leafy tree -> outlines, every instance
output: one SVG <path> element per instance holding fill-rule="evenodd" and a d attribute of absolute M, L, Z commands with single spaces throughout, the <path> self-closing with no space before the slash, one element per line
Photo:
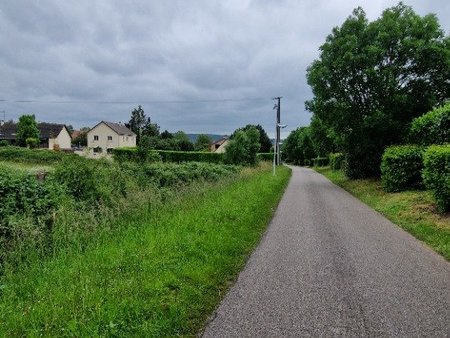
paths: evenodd
<path fill-rule="evenodd" d="M 182 131 L 179 131 L 174 134 L 174 140 L 177 148 L 179 148 L 175 150 L 186 151 L 192 151 L 194 150 L 194 146 L 187 135 Z"/>
<path fill-rule="evenodd" d="M 336 151 L 336 136 L 332 129 L 326 126 L 320 118 L 314 115 L 312 118 L 310 126 L 310 136 L 315 153 L 319 156 L 325 156 Z"/>
<path fill-rule="evenodd" d="M 31 138 L 39 140 L 39 132 L 35 118 L 35 115 L 21 115 L 17 127 L 16 139 L 19 146 L 23 147 L 27 145 L 26 140 L 29 138 Z"/>
<path fill-rule="evenodd" d="M 90 128 L 88 127 L 84 127 L 80 129 L 80 131 L 79 135 L 72 140 L 72 143 L 78 146 L 82 147 L 86 147 L 87 145 L 87 133 L 89 132 Z"/>
<path fill-rule="evenodd" d="M 450 97 L 450 37 L 443 34 L 435 15 L 418 16 L 411 8 L 401 4 L 385 10 L 379 19 L 369 23 L 363 10 L 359 8 L 339 27 L 335 28 L 320 48 L 321 52 L 320 58 L 312 63 L 307 71 L 307 79 L 315 97 L 306 103 L 306 107 L 336 134 L 347 162 L 347 175 L 352 178 L 365 177 L 378 175 L 381 156 L 385 147 L 402 140 L 412 119 L 423 114 Z"/>
<path fill-rule="evenodd" d="M 266 132 L 261 125 L 255 125 L 249 124 L 245 126 L 245 127 L 237 129 L 230 137 L 230 139 L 233 139 L 236 134 L 238 130 L 246 131 L 250 129 L 251 128 L 256 128 L 259 132 L 259 139 L 260 147 L 259 152 L 264 153 L 270 152 L 272 147 L 272 143 Z"/>
<path fill-rule="evenodd" d="M 258 163 L 257 154 L 260 148 L 259 137 L 260 139 L 259 131 L 255 127 L 251 127 L 244 131 L 239 129 L 233 133 L 234 135 L 233 139 L 230 140 L 225 150 L 224 159 L 225 163 L 236 164 L 249 165 L 253 166 Z"/>
<path fill-rule="evenodd" d="M 286 139 L 283 143 L 282 147 L 282 151 L 283 159 L 288 162 L 298 165 L 305 165 L 305 160 L 309 160 L 313 158 L 317 155 L 314 149 L 313 144 L 310 137 L 311 131 L 311 127 L 300 127 L 290 133 Z"/>
<path fill-rule="evenodd" d="M 161 139 L 172 139 L 173 137 L 173 136 L 169 131 L 165 130 L 163 130 L 165 131 L 161 133 L 160 136 Z"/>
<path fill-rule="evenodd" d="M 197 151 L 205 151 L 209 150 L 209 147 L 212 142 L 212 140 L 210 136 L 203 134 L 198 135 L 198 136 L 194 145 L 194 149 Z"/>
<path fill-rule="evenodd" d="M 151 118 L 146 116 L 144 111 L 141 105 L 140 105 L 132 111 L 131 116 L 129 123 L 125 125 L 137 135 L 137 143 L 139 146 L 142 135 L 153 136 L 159 136 L 159 125 L 151 123 Z"/>

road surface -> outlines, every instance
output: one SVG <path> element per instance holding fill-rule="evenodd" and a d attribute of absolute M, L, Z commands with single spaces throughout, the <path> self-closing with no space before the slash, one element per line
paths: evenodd
<path fill-rule="evenodd" d="M 450 337 L 450 264 L 423 244 L 367 206 L 311 169 L 294 167 L 291 180 L 274 217 L 262 241 L 250 258 L 244 270 L 211 319 L 204 333 L 205 337 L 393 337 Z"/>

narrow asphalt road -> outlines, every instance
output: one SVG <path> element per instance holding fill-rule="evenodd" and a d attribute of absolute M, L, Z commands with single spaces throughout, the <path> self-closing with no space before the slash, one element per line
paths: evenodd
<path fill-rule="evenodd" d="M 322 176 L 310 169 L 294 167 L 292 178 L 275 215 L 260 245 L 252 255 L 233 288 L 229 292 L 213 316 L 204 333 L 205 337 L 372 337 L 450 337 L 450 264 L 423 244 Z"/>

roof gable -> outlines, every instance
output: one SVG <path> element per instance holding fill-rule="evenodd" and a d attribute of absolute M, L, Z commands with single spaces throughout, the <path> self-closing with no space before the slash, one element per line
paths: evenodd
<path fill-rule="evenodd" d="M 106 121 L 101 121 L 101 122 L 94 126 L 89 132 L 93 130 L 98 126 L 101 124 L 104 124 L 114 131 L 116 133 L 119 135 L 136 136 L 134 135 L 137 135 L 124 125 L 117 123 L 110 122 Z"/>

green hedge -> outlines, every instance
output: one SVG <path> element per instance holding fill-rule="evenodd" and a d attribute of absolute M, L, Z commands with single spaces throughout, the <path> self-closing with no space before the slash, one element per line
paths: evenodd
<path fill-rule="evenodd" d="M 341 153 L 333 153 L 329 155 L 330 166 L 332 170 L 337 170 L 341 169 L 344 158 L 344 155 Z"/>
<path fill-rule="evenodd" d="M 312 158 L 313 165 L 316 167 L 320 167 L 327 166 L 329 163 L 329 158 L 325 157 L 318 157 L 313 159 Z"/>
<path fill-rule="evenodd" d="M 409 133 L 409 139 L 411 143 L 424 145 L 441 144 L 450 143 L 450 103 L 449 103 L 439 108 L 437 108 L 413 120 Z"/>
<path fill-rule="evenodd" d="M 423 167 L 423 148 L 415 145 L 403 145 L 399 146 L 392 146 L 387 148 L 382 156 L 381 169 L 381 180 L 384 190 L 390 192 L 400 191 L 417 188 L 421 188 L 423 185 L 421 175 Z"/>
<path fill-rule="evenodd" d="M 257 154 L 258 160 L 263 161 L 273 161 L 274 155 L 274 153 L 272 152 L 270 153 L 259 153 Z"/>
<path fill-rule="evenodd" d="M 220 164 L 223 163 L 223 153 L 199 152 L 171 151 L 167 150 L 150 150 L 149 153 L 147 162 L 156 162 L 161 159 L 164 162 L 173 162 L 177 163 L 188 162 L 203 162 Z M 113 150 L 114 159 L 120 162 L 128 161 L 137 162 L 142 162 L 142 156 L 139 152 L 137 148 L 117 148 Z"/>
<path fill-rule="evenodd" d="M 305 159 L 304 162 L 304 166 L 308 166 L 308 168 L 311 164 L 311 160 L 307 159 Z"/>
<path fill-rule="evenodd" d="M 423 148 L 415 145 L 404 145 L 400 146 L 393 146 L 386 148 L 381 159 L 381 182 L 383 189 L 390 192 L 421 188 L 423 186 L 421 173 L 423 168 L 423 163 L 422 159 L 423 155 Z"/>
<path fill-rule="evenodd" d="M 41 149 L 31 149 L 19 147 L 11 146 L 5 147 L 0 147 L 0 160 L 19 162 L 27 163 L 46 164 L 51 164 L 56 163 L 61 161 L 65 158 L 78 158 L 79 156 L 75 154 L 71 153 L 59 152 L 51 150 Z"/>
<path fill-rule="evenodd" d="M 424 168 L 422 176 L 426 187 L 432 191 L 440 211 L 445 212 L 450 210 L 450 144 L 445 145 L 436 145 L 428 147 L 425 152 L 423 158 Z"/>

